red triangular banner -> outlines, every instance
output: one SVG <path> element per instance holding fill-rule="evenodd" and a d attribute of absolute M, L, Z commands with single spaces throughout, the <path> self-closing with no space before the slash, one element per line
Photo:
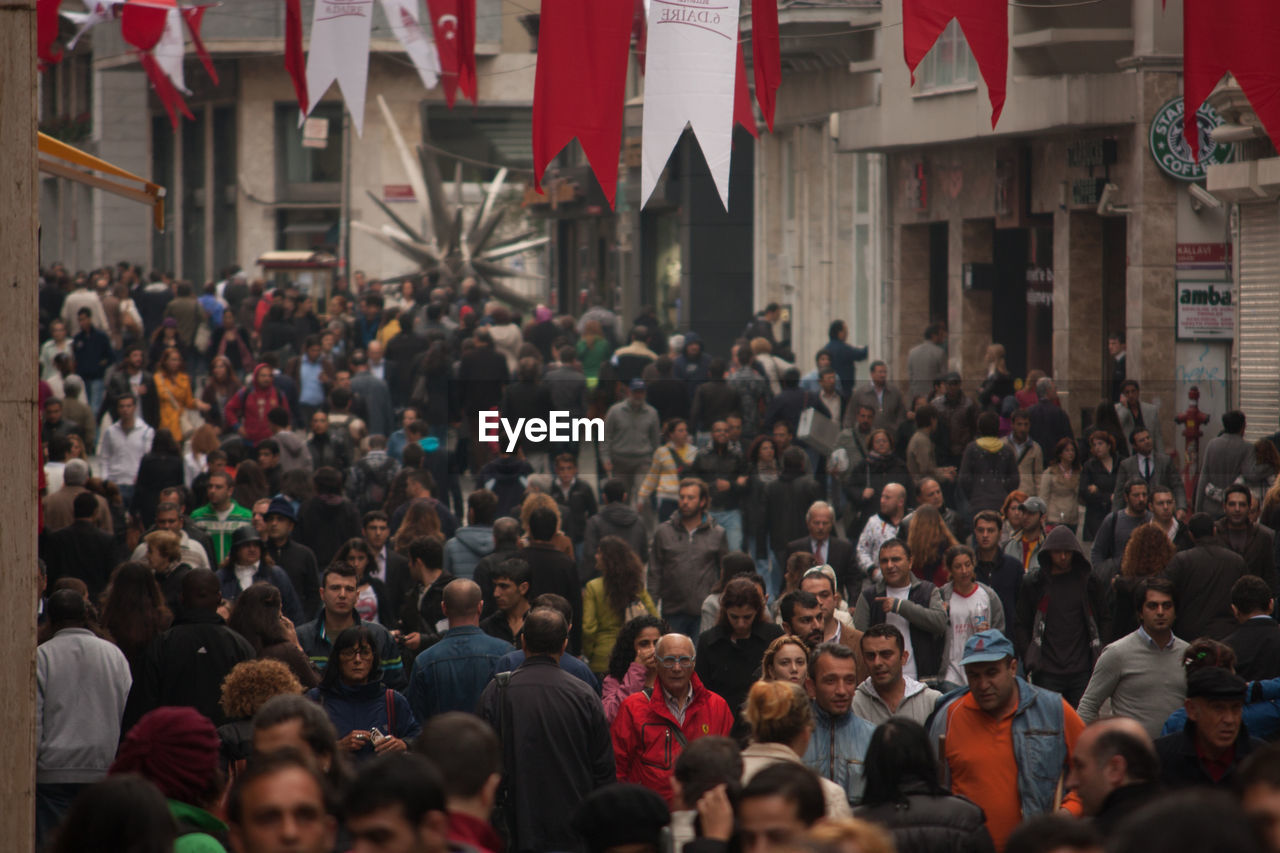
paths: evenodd
<path fill-rule="evenodd" d="M 164 31 L 169 10 L 177 4 L 172 0 L 146 0 L 142 2 L 135 0 L 126 0 L 121 13 L 121 34 L 126 42 L 144 52 L 151 50 L 159 41 Z"/>
<path fill-rule="evenodd" d="M 195 120 L 181 95 L 161 68 L 151 53 L 144 51 L 139 53 L 141 65 L 169 116 L 172 126 L 176 130 L 179 122 L 177 114 L 179 112 L 188 119 Z"/>
<path fill-rule="evenodd" d="M 743 127 L 754 137 L 758 139 L 759 135 L 758 125 L 751 104 L 751 97 L 746 76 L 743 46 L 740 34 L 736 62 L 734 108 L 734 123 Z"/>
<path fill-rule="evenodd" d="M 185 7 L 180 10 L 184 18 L 196 52 L 205 69 L 216 87 L 219 82 L 211 57 L 204 45 L 201 37 L 200 30 L 206 6 L 199 6 L 195 7 Z"/>
<path fill-rule="evenodd" d="M 303 23 L 299 0 L 285 0 L 285 67 L 292 80 L 301 113 L 308 114 L 310 105 L 306 76 L 306 65 L 303 47 Z"/>
<path fill-rule="evenodd" d="M 755 97 L 769 131 L 773 131 L 776 100 L 776 92 L 781 82 L 780 48 L 777 0 L 752 0 L 751 11 L 753 63 L 753 74 L 755 82 Z"/>
<path fill-rule="evenodd" d="M 639 70 L 641 75 L 645 75 L 645 63 L 647 48 L 647 21 L 645 9 L 645 0 L 634 0 L 634 16 L 632 30 L 633 49 L 638 63 Z"/>
<path fill-rule="evenodd" d="M 457 0 L 459 19 L 458 87 L 474 105 L 478 99 L 478 86 L 475 51 L 476 33 L 476 0 Z"/>
<path fill-rule="evenodd" d="M 61 61 L 62 56 L 61 51 L 54 53 L 52 47 L 59 34 L 59 7 L 62 0 L 37 0 L 37 56 L 43 68 Z"/>
<path fill-rule="evenodd" d="M 1203 102 L 1225 73 L 1230 72 L 1236 79 L 1274 145 L 1280 148 L 1280 58 L 1280 14 L 1274 0 L 1231 0 L 1225 3 L 1206 0 L 1184 0 L 1184 136 L 1194 156 L 1199 160 L 1199 145 L 1197 124 L 1194 117 Z"/>
<path fill-rule="evenodd" d="M 532 120 L 532 136 L 535 184 L 540 186 L 546 166 L 575 136 L 579 141 L 611 207 L 615 202 L 619 153 L 621 141 L 628 51 L 632 35 L 633 13 L 632 0 L 542 0 Z"/>
<path fill-rule="evenodd" d="M 1008 6 L 1006 0 L 903 0 L 903 32 L 904 56 L 914 83 L 914 71 L 952 19 L 958 21 L 988 88 L 992 112 L 992 128 L 996 125 L 1005 102 L 1008 59 Z"/>

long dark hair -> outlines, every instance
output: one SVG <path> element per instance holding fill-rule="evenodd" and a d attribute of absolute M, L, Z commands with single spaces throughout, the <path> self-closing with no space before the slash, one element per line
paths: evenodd
<path fill-rule="evenodd" d="M 132 665 L 138 660 L 153 638 L 169 627 L 173 618 L 151 568 L 144 563 L 129 561 L 119 565 L 113 572 L 103 598 L 101 624 Z"/>
<path fill-rule="evenodd" d="M 358 625 L 341 631 L 333 642 L 329 660 L 319 686 L 322 691 L 332 691 L 337 689 L 341 683 L 341 672 L 340 653 L 347 648 L 356 648 L 362 644 L 368 645 L 373 653 L 372 667 L 365 683 L 377 683 L 381 680 L 382 670 L 377 638 L 367 626 Z"/>
<path fill-rule="evenodd" d="M 927 734 L 920 724 L 907 718 L 893 717 L 877 727 L 871 738 L 864 761 L 864 773 L 865 787 L 862 802 L 864 806 L 905 801 L 904 788 L 921 789 L 931 795 L 943 795 L 947 793 L 938 782 L 937 762 L 930 747 Z"/>
<path fill-rule="evenodd" d="M 354 551 L 360 551 L 366 555 L 366 563 L 357 582 L 364 582 L 370 572 L 377 570 L 376 555 L 373 549 L 363 537 L 353 537 L 341 545 L 330 564 L 336 563 L 348 566 L 347 557 Z"/>
<path fill-rule="evenodd" d="M 765 620 L 766 616 L 763 596 L 758 586 L 753 581 L 746 578 L 735 578 L 728 583 L 720 597 L 720 608 L 717 626 L 727 633 L 733 633 L 728 621 L 728 609 L 735 607 L 753 607 L 756 611 L 752 626 Z"/>
<path fill-rule="evenodd" d="M 244 459 L 236 468 L 233 493 L 233 499 L 242 506 L 250 508 L 259 500 L 270 497 L 268 481 L 266 475 L 260 465 L 252 459 Z"/>
<path fill-rule="evenodd" d="M 605 536 L 600 540 L 596 561 L 601 573 L 607 604 L 617 617 L 622 618 L 628 606 L 643 592 L 643 565 L 633 550 L 621 538 L 614 536 Z"/>
<path fill-rule="evenodd" d="M 647 628 L 656 628 L 662 636 L 667 630 L 666 622 L 655 616 L 645 614 L 634 618 L 626 623 L 618 634 L 607 665 L 607 674 L 613 676 L 618 682 L 622 682 L 630 665 L 635 661 L 635 642 L 640 633 Z"/>
<path fill-rule="evenodd" d="M 267 582 L 258 582 L 243 591 L 236 600 L 227 625 L 247 639 L 259 654 L 264 647 L 287 641 L 287 637 L 281 621 L 282 598 L 279 589 Z"/>

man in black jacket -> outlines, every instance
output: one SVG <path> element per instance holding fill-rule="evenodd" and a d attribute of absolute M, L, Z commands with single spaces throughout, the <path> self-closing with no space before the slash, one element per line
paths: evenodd
<path fill-rule="evenodd" d="M 1139 723 L 1129 718 L 1117 717 L 1098 721 L 1088 726 L 1080 735 L 1072 751 L 1066 786 L 1080 798 L 1085 814 L 1093 818 L 1093 824 L 1104 837 L 1109 837 L 1121 821 L 1160 794 L 1159 763 L 1151 738 Z"/>
<path fill-rule="evenodd" d="M 1222 641 L 1235 630 L 1235 621 L 1232 615 L 1231 604 L 1233 585 L 1247 572 L 1243 558 L 1222 543 L 1215 533 L 1213 521 L 1207 514 L 1197 513 L 1188 520 L 1188 532 L 1195 546 L 1175 554 L 1163 573 L 1174 585 L 1174 596 L 1178 606 L 1175 612 L 1174 635 L 1183 638 L 1196 638 L 1204 636 Z"/>
<path fill-rule="evenodd" d="M 591 689 L 558 665 L 568 643 L 568 628 L 561 614 L 550 608 L 535 608 L 526 616 L 522 633 L 525 662 L 513 672 L 500 674 L 481 694 L 478 714 L 497 730 L 502 744 L 511 849 L 582 851 L 586 848 L 566 819 L 588 793 L 616 781 L 613 746 L 600 701 Z M 555 784 L 538 784 L 538 779 L 554 770 Z"/>
<path fill-rule="evenodd" d="M 711 427 L 712 440 L 710 446 L 699 451 L 692 464 L 689 475 L 703 479 L 711 495 L 709 513 L 716 522 L 725 529 L 728 548 L 732 551 L 742 550 L 743 534 L 743 522 L 740 504 L 748 484 L 748 466 L 742 455 L 729 445 L 729 426 L 725 420 L 716 420 Z M 696 393 L 700 394 L 713 383 L 705 383 Z"/>
<path fill-rule="evenodd" d="M 597 512 L 597 502 L 591 486 L 578 478 L 577 460 L 568 452 L 557 455 L 554 462 L 555 476 L 550 493 L 560 508 L 562 530 L 574 544 L 576 559 L 581 562 L 583 555 L 583 545 L 587 519 Z"/>
<path fill-rule="evenodd" d="M 113 536 L 99 529 L 93 521 L 99 507 L 97 496 L 91 492 L 83 492 L 75 497 L 73 504 L 74 522 L 68 526 L 48 535 L 44 558 L 48 566 L 48 578 L 50 586 L 62 577 L 77 577 L 86 584 L 90 596 L 94 601 L 102 593 L 117 562 L 116 547 Z"/>
<path fill-rule="evenodd" d="M 1249 681 L 1272 679 L 1280 676 L 1280 626 L 1272 616 L 1274 601 L 1270 588 L 1262 580 L 1251 575 L 1245 575 L 1235 582 L 1230 591 L 1231 611 L 1240 626 L 1224 640 L 1236 652 L 1236 674 Z"/>
<path fill-rule="evenodd" d="M 855 601 L 861 590 L 866 575 L 856 561 L 854 544 L 847 540 L 835 537 L 834 509 L 826 501 L 816 501 L 809 506 L 804 517 L 808 533 L 806 536 L 788 542 L 786 546 L 786 558 L 797 552 L 813 553 L 816 565 L 831 565 L 838 579 L 846 600 Z"/>
<path fill-rule="evenodd" d="M 583 610 L 581 590 L 575 562 L 551 543 L 556 531 L 556 514 L 550 509 L 544 507 L 533 510 L 528 521 L 530 545 L 519 551 L 516 556 L 526 561 L 530 570 L 529 599 L 545 593 L 553 593 L 563 596 L 570 604 L 573 610 L 573 622 L 569 639 L 569 649 L 572 654 L 579 654 L 581 646 L 581 629 Z"/>
<path fill-rule="evenodd" d="M 314 614 L 320 608 L 320 580 L 317 562 L 313 551 L 290 537 L 297 519 L 291 502 L 281 497 L 272 499 L 264 516 L 267 538 L 265 551 L 267 555 L 276 566 L 282 569 L 289 578 L 300 599 L 301 610 L 304 615 Z"/>
<path fill-rule="evenodd" d="M 135 677 L 125 712 L 121 731 L 127 731 L 145 713 L 162 706 L 192 706 L 219 726 L 229 721 L 220 707 L 222 681 L 235 665 L 257 657 L 254 647 L 242 636 L 227 626 L 217 610 L 221 602 L 220 584 L 216 575 L 208 569 L 193 569 L 182 581 L 182 611 L 176 623 L 152 642 Z"/>
<path fill-rule="evenodd" d="M 1187 674 L 1187 696 L 1185 704 L 1188 720 L 1183 730 L 1157 739 L 1154 744 L 1160 760 L 1162 781 L 1169 788 L 1200 786 L 1229 788 L 1236 770 L 1249 754 L 1262 746 L 1263 742 L 1249 736 L 1242 724 L 1242 711 L 1248 689 L 1247 682 L 1228 670 L 1208 665 Z"/>
<path fill-rule="evenodd" d="M 1216 525 L 1217 533 L 1223 544 L 1244 558 L 1247 573 L 1263 578 L 1275 593 L 1277 589 L 1277 574 L 1274 562 L 1274 533 L 1267 527 L 1250 521 L 1252 494 L 1248 487 L 1239 483 L 1234 483 L 1224 489 L 1224 505 L 1225 515 Z"/>

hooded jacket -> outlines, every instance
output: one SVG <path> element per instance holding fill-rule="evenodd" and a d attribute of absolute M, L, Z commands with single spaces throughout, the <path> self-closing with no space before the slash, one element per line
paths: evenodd
<path fill-rule="evenodd" d="M 962 455 L 957 484 L 968 498 L 970 514 L 985 510 L 1000 510 L 1007 494 L 1019 487 L 1020 475 L 1016 453 L 1004 442 L 995 436 L 979 437 L 967 445 Z"/>
<path fill-rule="evenodd" d="M 647 564 L 649 557 L 649 540 L 637 510 L 622 501 L 605 504 L 596 514 L 587 520 L 583 536 L 583 554 L 579 564 L 580 579 L 585 582 L 596 575 L 595 558 L 600 540 L 606 536 L 617 536 L 627 543 L 639 557 L 642 563 Z"/>
<path fill-rule="evenodd" d="M 869 677 L 857 686 L 851 705 L 850 712 L 876 726 L 894 716 L 907 718 L 924 725 L 933 711 L 941 693 L 912 678 L 904 676 L 905 688 L 904 695 L 896 710 L 891 711 L 877 692 Z"/>
<path fill-rule="evenodd" d="M 480 560 L 494 551 L 493 530 L 491 525 L 473 525 L 458 529 L 454 536 L 446 542 L 444 549 L 443 569 L 457 578 L 473 579 L 476 565 Z"/>
<path fill-rule="evenodd" d="M 1052 529 L 1045 538 L 1036 557 L 1039 564 L 1024 577 L 1018 594 L 1017 637 L 1016 643 L 1020 657 L 1029 672 L 1033 672 L 1041 665 L 1047 610 L 1052 604 L 1047 594 L 1051 565 L 1051 551 L 1071 551 L 1073 555 L 1070 575 L 1085 587 L 1086 601 L 1086 628 L 1092 662 L 1096 660 L 1101 650 L 1100 638 L 1105 631 L 1109 609 L 1106 605 L 1106 589 L 1093 572 L 1076 536 L 1069 528 L 1060 525 Z"/>
<path fill-rule="evenodd" d="M 665 522 L 659 525 L 654 537 L 648 577 L 648 588 L 653 598 L 661 600 L 664 614 L 675 613 L 700 617 L 702 603 L 719 578 L 721 561 L 728 552 L 726 532 L 706 513 L 692 532 L 686 531 L 677 511 Z"/>
<path fill-rule="evenodd" d="M 339 549 L 347 540 L 361 536 L 361 516 L 351 501 L 340 495 L 317 494 L 304 502 L 299 509 L 297 525 L 293 537 L 311 547 L 319 567 L 327 567 Z"/>
<path fill-rule="evenodd" d="M 674 365 L 673 376 L 685 382 L 690 401 L 693 397 L 698 386 L 709 379 L 709 368 L 712 358 L 706 350 L 705 344 L 699 334 L 692 331 L 686 334 L 683 348 L 681 353 L 675 360 Z M 690 355 L 689 350 L 694 343 L 700 345 L 700 353 L 695 357 Z"/>

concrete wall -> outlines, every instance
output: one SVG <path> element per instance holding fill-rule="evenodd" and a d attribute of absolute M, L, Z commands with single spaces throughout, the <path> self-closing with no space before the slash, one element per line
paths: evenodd
<path fill-rule="evenodd" d="M 112 70 L 94 74 L 93 131 L 97 156 L 134 174 L 149 176 L 151 169 L 149 88 L 142 71 Z M 109 193 L 94 191 L 92 195 L 92 263 L 97 265 L 126 259 L 149 267 L 151 258 L 152 212 L 147 206 Z"/>

